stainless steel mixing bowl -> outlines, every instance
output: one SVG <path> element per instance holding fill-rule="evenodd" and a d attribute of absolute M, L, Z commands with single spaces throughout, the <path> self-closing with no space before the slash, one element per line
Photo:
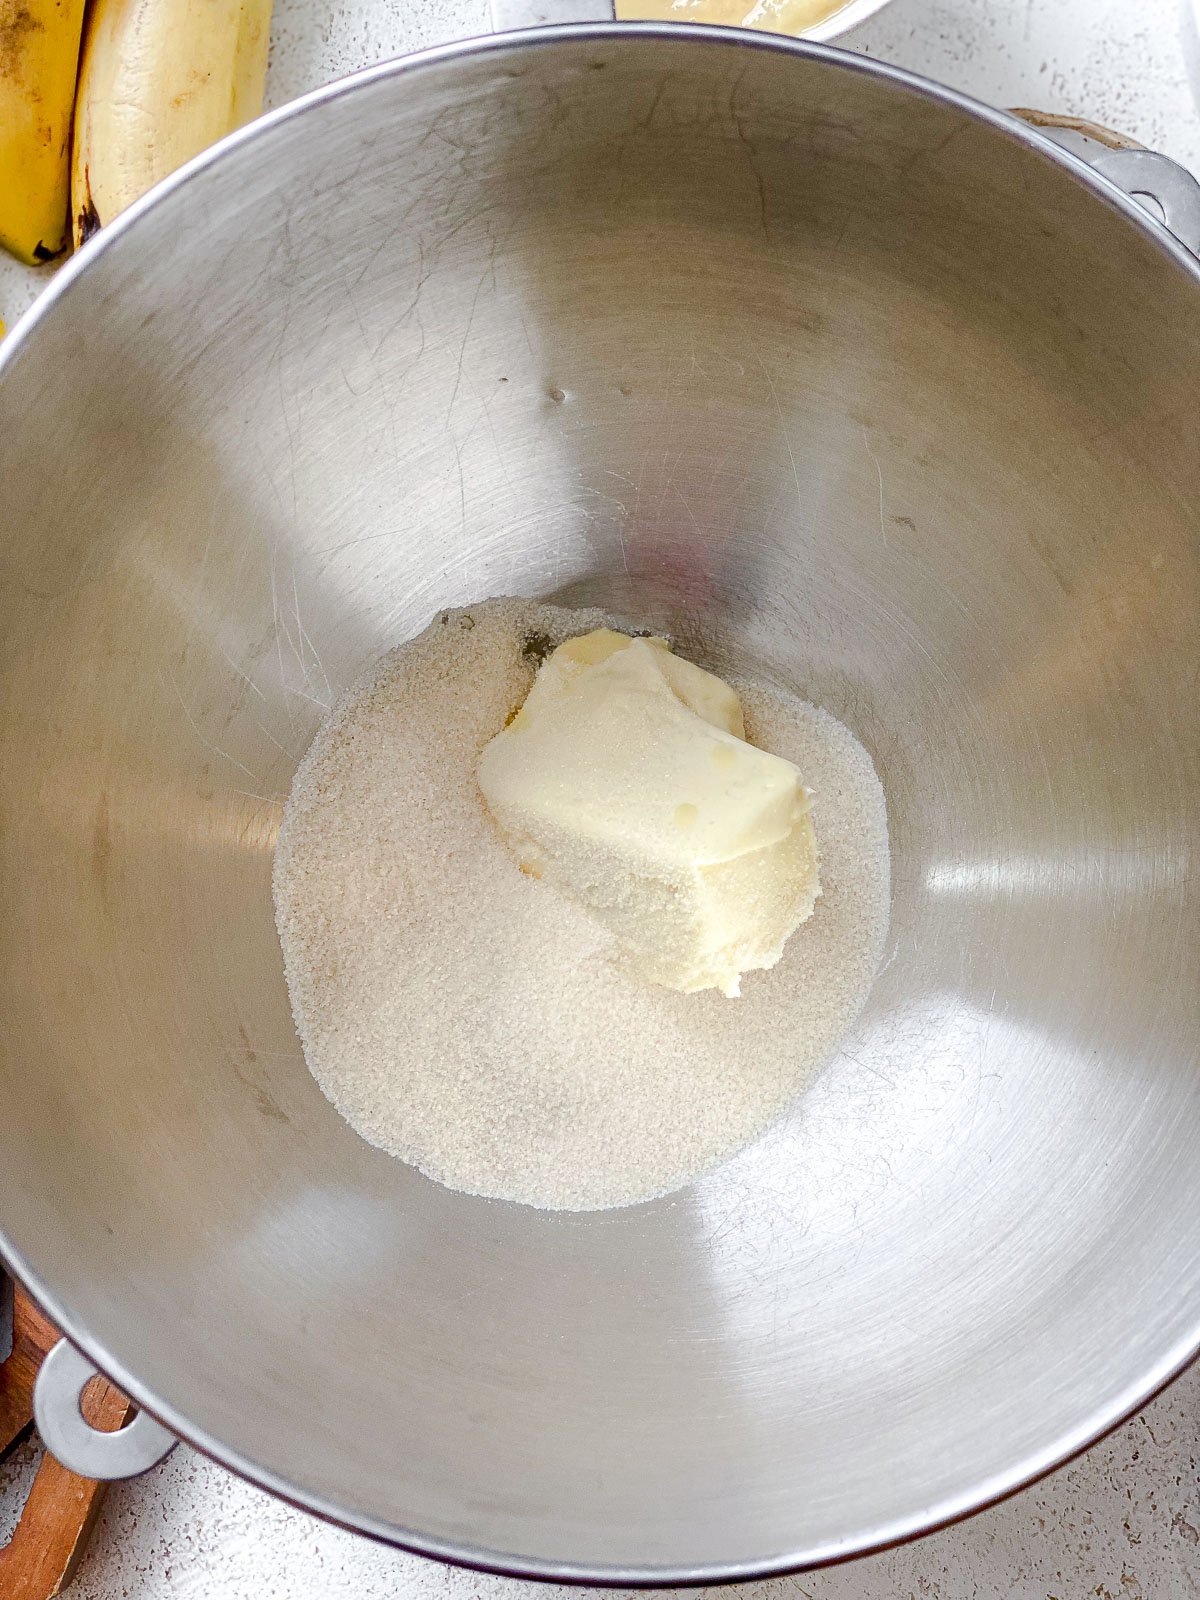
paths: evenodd
<path fill-rule="evenodd" d="M 1200 1332 L 1200 1182 L 1196 884 L 1200 273 L 1134 205 L 1034 134 L 897 73 L 808 47 L 724 33 L 587 29 L 453 48 L 380 69 L 274 116 L 171 183 L 80 255 L 4 350 L 0 386 L 3 1011 L 0 1210 L 8 1254 L 87 1353 L 186 1438 L 291 1499 L 413 1548 L 510 1570 L 612 1580 L 715 1580 L 844 1556 L 966 1512 L 1063 1460 L 1137 1405 L 1192 1355 Z M 758 664 L 847 720 L 871 749 L 888 792 L 895 878 L 891 945 L 860 1027 L 785 1123 L 713 1175 L 662 1202 L 596 1215 L 546 1214 L 452 1194 L 359 1142 L 305 1072 L 290 1017 L 269 898 L 272 846 L 292 772 L 332 696 L 443 606 L 508 591 L 602 602 L 671 632 L 706 662 Z"/>

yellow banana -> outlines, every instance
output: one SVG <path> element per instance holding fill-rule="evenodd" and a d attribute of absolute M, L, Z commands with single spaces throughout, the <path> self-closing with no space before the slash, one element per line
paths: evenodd
<path fill-rule="evenodd" d="M 49 261 L 66 247 L 69 237 L 68 202 L 71 126 L 85 0 L 0 0 L 0 244 L 29 265 Z"/>
<path fill-rule="evenodd" d="M 90 0 L 79 74 L 71 178 L 71 215 L 76 243 L 82 242 L 163 177 L 262 110 L 272 0 Z"/>

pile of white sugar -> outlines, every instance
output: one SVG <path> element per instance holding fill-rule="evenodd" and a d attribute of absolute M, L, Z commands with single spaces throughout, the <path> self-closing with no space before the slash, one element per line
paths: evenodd
<path fill-rule="evenodd" d="M 889 870 L 884 796 L 869 757 L 851 733 L 828 714 L 791 696 L 736 680 L 750 741 L 795 763 L 812 792 L 823 894 L 773 970 L 746 975 L 740 1000 L 708 991 L 687 995 L 636 981 L 613 964 L 608 936 L 556 888 L 521 874 L 486 811 L 474 774 L 479 753 L 528 693 L 540 655 L 567 638 L 613 622 L 595 613 L 495 600 L 438 616 L 424 634 L 386 655 L 333 709 L 297 772 L 281 825 L 274 876 L 276 910 L 293 1010 L 309 1067 L 328 1098 L 362 1137 L 455 1189 L 549 1208 L 590 1209 L 633 1203 L 675 1189 L 743 1146 L 775 1119 L 835 1048 L 861 1008 L 881 954 L 888 914 Z"/>

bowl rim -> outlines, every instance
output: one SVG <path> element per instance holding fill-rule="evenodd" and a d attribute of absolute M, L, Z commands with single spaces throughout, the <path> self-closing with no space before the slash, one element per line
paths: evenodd
<path fill-rule="evenodd" d="M 1157 1362 L 1096 1407 L 1071 1430 L 1000 1471 L 910 1514 L 832 1542 L 746 1560 L 674 1567 L 616 1566 L 536 1559 L 426 1534 L 368 1514 L 356 1514 L 220 1442 L 151 1391 L 94 1337 L 0 1227 L 0 1259 L 93 1365 L 186 1444 L 221 1466 L 303 1511 L 376 1541 L 454 1565 L 508 1577 L 583 1586 L 645 1588 L 708 1586 L 764 1579 L 835 1565 L 902 1545 L 990 1508 L 1066 1465 L 1131 1418 L 1182 1374 L 1200 1354 L 1200 1305 L 1196 1309 L 1192 1329 L 1161 1354 Z M 60 269 L 0 344 L 0 381 L 58 300 L 68 295 L 76 279 L 149 211 L 235 150 L 314 107 L 333 102 L 376 82 L 488 52 L 543 48 L 559 42 L 654 38 L 675 44 L 775 51 L 825 63 L 831 69 L 883 79 L 928 101 L 964 113 L 1069 173 L 1109 209 L 1120 213 L 1200 288 L 1200 260 L 1119 186 L 1018 118 L 909 70 L 819 43 L 819 30 L 802 38 L 699 24 L 622 22 L 560 25 L 460 40 L 405 55 L 359 71 L 308 92 L 233 132 L 168 176 L 80 248 Z M 856 0 L 847 10 L 869 14 L 891 0 Z"/>

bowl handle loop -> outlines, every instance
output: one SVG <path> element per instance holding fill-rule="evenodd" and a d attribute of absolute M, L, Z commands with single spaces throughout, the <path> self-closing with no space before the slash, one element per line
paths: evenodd
<path fill-rule="evenodd" d="M 1157 203 L 1168 230 L 1192 253 L 1200 256 L 1200 183 L 1191 173 L 1167 156 L 1155 151 L 1131 148 L 1104 151 L 1088 158 L 1093 168 L 1140 202 L 1145 196 Z"/>
<path fill-rule="evenodd" d="M 84 1388 L 97 1374 L 96 1369 L 64 1338 L 49 1351 L 42 1364 L 34 1386 L 33 1404 L 37 1429 L 47 1449 L 68 1470 L 88 1479 L 107 1481 L 134 1477 L 157 1465 L 176 1446 L 177 1438 L 146 1412 L 140 1410 L 128 1425 L 116 1432 L 102 1432 L 91 1427 L 84 1418 L 80 1405 Z"/>
<path fill-rule="evenodd" d="M 1091 168 L 1130 196 L 1158 223 L 1165 226 L 1184 247 L 1200 257 L 1200 183 L 1193 174 L 1166 155 L 1146 149 L 1128 137 L 1089 120 L 1015 107 L 1011 114 L 1034 128 L 1044 137 L 1085 161 Z"/>

